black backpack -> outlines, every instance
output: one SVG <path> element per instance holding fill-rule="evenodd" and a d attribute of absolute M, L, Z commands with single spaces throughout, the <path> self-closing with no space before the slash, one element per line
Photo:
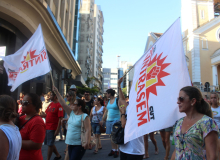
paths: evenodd
<path fill-rule="evenodd" d="M 112 136 L 112 141 L 116 144 L 120 145 L 124 144 L 124 128 L 122 128 L 121 121 L 117 121 L 119 122 L 114 123 L 112 127 L 111 138 Z"/>

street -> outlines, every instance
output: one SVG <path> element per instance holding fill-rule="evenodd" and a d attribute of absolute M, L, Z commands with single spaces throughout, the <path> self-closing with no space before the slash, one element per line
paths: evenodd
<path fill-rule="evenodd" d="M 98 154 L 95 154 L 93 153 L 94 149 L 90 150 L 87 150 L 82 160 L 110 160 L 114 159 L 117 160 L 121 159 L 119 157 L 117 158 L 109 157 L 108 154 L 109 153 L 111 149 L 110 140 L 108 135 L 101 135 L 102 147 L 104 149 L 100 150 L 99 150 Z M 155 137 L 156 140 L 159 148 L 159 154 L 157 155 L 154 154 L 154 146 L 150 140 L 149 141 L 149 154 L 150 158 L 147 159 L 150 160 L 163 160 L 163 159 L 165 155 L 165 150 L 162 144 L 161 138 L 159 134 L 156 134 Z M 63 160 L 65 156 L 64 153 L 64 152 L 66 145 L 64 141 L 57 141 L 55 144 L 59 153 L 61 154 Z M 46 160 L 47 156 L 47 146 L 43 145 L 42 149 L 43 159 Z M 174 147 L 175 146 L 171 145 L 170 158 L 174 148 Z M 51 160 L 56 156 L 53 153 Z"/>

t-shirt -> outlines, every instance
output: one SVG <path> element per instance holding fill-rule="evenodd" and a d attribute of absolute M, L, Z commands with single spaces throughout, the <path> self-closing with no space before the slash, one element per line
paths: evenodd
<path fill-rule="evenodd" d="M 216 122 L 218 126 L 219 130 L 220 128 L 220 106 L 217 108 L 215 108 L 211 107 L 213 114 L 213 118 Z"/>
<path fill-rule="evenodd" d="M 20 149 L 21 151 L 22 140 L 19 130 L 17 126 L 15 126 L 8 124 L 3 124 L 1 125 L 0 126 L 0 130 L 2 130 L 5 134 L 8 140 L 9 144 L 9 149 L 8 153 L 7 160 L 17 160 L 19 159 Z"/>
<path fill-rule="evenodd" d="M 85 112 L 81 115 L 75 115 L 73 111 L 71 111 L 70 116 L 68 120 L 68 126 L 66 138 L 65 143 L 69 145 L 81 145 L 81 122 L 82 116 L 83 115 L 83 122 L 88 115 Z"/>
<path fill-rule="evenodd" d="M 92 99 L 88 102 L 84 102 L 86 103 L 86 107 L 85 107 L 87 110 L 89 114 L 91 110 L 93 106 L 92 107 L 93 99 Z"/>
<path fill-rule="evenodd" d="M 46 117 L 46 130 L 56 130 L 58 126 L 59 118 L 62 117 L 63 117 L 63 108 L 58 101 L 57 103 L 51 102 L 49 106 L 48 107 L 45 112 L 46 112 L 47 116 Z"/>
<path fill-rule="evenodd" d="M 119 148 L 121 152 L 128 154 L 135 155 L 144 155 L 145 153 L 144 140 L 144 136 L 142 136 L 140 137 L 130 141 L 123 145 L 120 145 L 120 148 Z"/>
<path fill-rule="evenodd" d="M 42 107 L 42 112 L 45 112 L 47 108 L 50 104 L 52 102 L 48 102 L 44 101 Z"/>
<path fill-rule="evenodd" d="M 20 133 L 23 141 L 24 140 L 30 140 L 36 143 L 43 143 L 44 141 L 45 136 L 46 132 L 45 124 L 40 116 L 36 116 L 34 117 L 24 125 L 20 131 Z M 21 149 L 20 154 L 20 160 L 43 160 L 42 152 L 41 149 L 35 150 L 27 150 Z M 22 115 L 19 119 L 20 126 L 21 126 L 28 120 L 25 120 L 26 116 L 25 114 L 23 117 Z"/>

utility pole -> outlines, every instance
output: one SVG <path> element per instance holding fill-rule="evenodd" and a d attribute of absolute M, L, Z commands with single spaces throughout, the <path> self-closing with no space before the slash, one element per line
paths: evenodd
<path fill-rule="evenodd" d="M 119 70 L 120 66 L 120 57 L 122 56 L 118 55 L 117 54 L 118 63 L 118 67 L 117 67 Z"/>

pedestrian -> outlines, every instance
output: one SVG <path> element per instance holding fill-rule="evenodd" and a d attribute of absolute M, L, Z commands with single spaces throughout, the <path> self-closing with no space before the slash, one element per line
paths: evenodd
<path fill-rule="evenodd" d="M 89 91 L 85 91 L 84 94 L 85 100 L 84 100 L 86 104 L 86 108 L 88 112 L 89 114 L 93 106 L 92 103 L 95 101 L 91 98 L 90 93 Z"/>
<path fill-rule="evenodd" d="M 0 150 L 0 154 L 1 160 L 17 160 L 19 159 L 20 149 L 21 151 L 22 139 L 18 127 L 14 125 L 13 120 L 17 117 L 17 113 L 15 112 L 16 108 L 16 104 L 13 98 L 7 95 L 0 95 L 0 143 L 1 141 Z"/>
<path fill-rule="evenodd" d="M 21 92 L 20 92 L 19 96 L 19 100 L 17 100 L 18 106 L 18 112 L 19 116 L 25 115 L 22 113 L 22 103 L 23 97 L 24 97 L 26 93 L 23 91 Z"/>
<path fill-rule="evenodd" d="M 45 101 L 45 97 L 44 99 L 45 93 L 43 91 L 40 96 L 40 99 L 43 103 Z"/>
<path fill-rule="evenodd" d="M 100 121 L 100 125 L 103 125 L 103 122 L 107 121 L 106 122 L 106 134 L 111 134 L 113 124 L 118 121 L 120 121 L 120 113 L 117 101 L 118 101 L 116 97 L 115 96 L 115 90 L 111 89 L 109 89 L 105 92 L 107 92 L 107 98 L 111 99 L 108 102 L 105 113 L 104 114 L 101 123 Z M 109 156 L 113 156 L 114 154 L 114 158 L 117 158 L 119 154 L 118 147 L 118 145 L 112 142 L 112 139 L 111 142 L 112 149 L 108 155 Z"/>
<path fill-rule="evenodd" d="M 144 137 L 142 136 L 138 138 L 137 138 L 126 143 L 127 144 L 120 145 L 120 160 L 142 160 L 145 151 L 144 150 Z M 127 102 L 126 101 L 126 100 L 121 89 L 121 87 L 119 87 L 119 100 L 118 102 L 120 107 L 119 107 L 121 115 L 121 123 L 123 128 L 125 128 L 126 123 L 128 116 L 127 118 L 126 108 L 129 107 Z M 118 81 L 118 86 L 121 86 L 121 84 L 123 80 L 123 78 L 120 78 Z"/>
<path fill-rule="evenodd" d="M 104 105 L 106 108 L 108 101 L 108 100 L 106 96 L 104 97 L 103 98 Z"/>
<path fill-rule="evenodd" d="M 219 101 L 219 97 L 218 93 L 214 93 L 216 92 L 212 93 L 211 93 L 210 97 L 210 101 L 212 105 L 211 104 L 211 108 L 213 113 L 213 118 L 217 124 L 219 129 L 220 129 L 220 110 Z M 218 154 L 220 157 L 220 135 L 218 138 Z"/>
<path fill-rule="evenodd" d="M 86 114 L 85 103 L 84 101 L 80 99 L 76 99 L 75 95 L 70 96 L 69 99 L 70 97 L 69 103 L 70 101 L 70 106 L 66 105 L 65 101 L 59 93 L 56 87 L 53 87 L 54 92 L 56 93 L 59 101 L 63 107 L 64 109 L 70 117 L 69 116 L 68 124 L 67 135 L 65 143 L 68 144 L 68 148 L 69 158 L 71 160 L 81 160 L 86 151 L 89 147 L 89 146 L 91 135 L 90 130 L 91 132 L 90 122 L 88 114 Z M 81 126 L 82 122 L 84 124 L 86 139 L 85 137 L 86 141 L 85 143 L 82 147 L 81 138 Z"/>
<path fill-rule="evenodd" d="M 164 159 L 164 160 L 168 160 L 169 159 L 168 156 L 169 158 L 170 148 L 170 136 L 173 129 L 173 127 L 170 127 L 160 130 L 160 133 L 163 145 L 166 151 L 166 153 Z"/>
<path fill-rule="evenodd" d="M 200 91 L 196 87 L 188 86 L 182 88 L 179 93 L 179 97 L 178 98 L 177 103 L 179 107 L 179 111 L 185 113 L 186 115 L 185 117 L 181 118 L 176 122 L 174 126 L 173 133 L 175 144 L 175 149 L 172 155 L 172 160 L 177 159 L 175 160 L 184 159 L 190 160 L 201 159 L 216 160 L 218 156 L 217 145 L 218 139 L 219 129 L 216 122 L 212 118 L 212 112 L 210 107 L 208 103 L 203 99 Z"/>
<path fill-rule="evenodd" d="M 46 110 L 50 104 L 51 103 L 50 98 L 50 93 L 49 91 L 46 95 L 45 93 L 45 98 L 44 96 L 45 100 L 42 105 L 42 109 L 40 109 L 40 114 L 43 113 L 45 113 Z"/>
<path fill-rule="evenodd" d="M 77 94 L 77 89 L 75 85 L 73 85 L 75 84 L 71 85 L 69 90 L 74 91 L 74 92 L 76 95 L 76 99 L 82 99 L 78 97 Z"/>
<path fill-rule="evenodd" d="M 129 96 L 126 97 L 126 101 L 129 105 Z"/>
<path fill-rule="evenodd" d="M 74 102 L 76 98 L 72 98 L 72 97 L 76 97 L 75 92 L 71 90 L 69 90 L 65 98 L 64 97 L 64 102 L 65 100 L 66 105 L 70 106 L 70 102 L 72 101 Z M 62 121 L 62 126 L 64 127 L 63 130 L 64 128 L 65 141 L 66 139 L 68 125 L 67 121 L 68 123 L 69 116 L 65 110 L 63 111 L 65 112 L 64 117 Z M 64 152 L 65 156 L 64 160 L 69 160 L 68 148 L 68 144 L 67 143 L 66 148 Z"/>
<path fill-rule="evenodd" d="M 92 123 L 91 122 L 93 132 L 95 135 L 96 144 L 95 149 L 93 153 L 96 154 L 97 154 L 99 149 L 102 149 L 100 137 L 101 133 L 100 126 L 99 122 L 102 120 L 103 115 L 105 111 L 106 110 L 104 106 L 103 101 L 101 98 L 98 98 L 94 100 L 94 104 L 95 106 L 91 109 L 90 116 L 90 120 Z"/>
<path fill-rule="evenodd" d="M 51 91 L 50 96 L 50 100 L 52 101 L 45 112 L 46 114 L 41 115 L 42 117 L 46 117 L 46 134 L 44 142 L 44 144 L 48 146 L 48 149 L 47 160 L 50 160 L 52 153 L 55 153 L 56 157 L 55 156 L 54 160 L 58 160 L 61 159 L 61 156 L 57 150 L 56 146 L 54 145 L 56 137 L 59 133 L 61 125 L 61 121 L 63 117 L 63 108 L 58 101 L 57 96 L 53 91 Z"/>
<path fill-rule="evenodd" d="M 148 134 L 146 134 L 145 136 L 144 134 L 144 139 L 145 153 L 144 158 L 143 156 L 144 159 L 149 158 L 148 147 Z M 156 140 L 154 136 L 154 132 L 151 132 L 150 134 L 149 132 L 150 138 L 155 147 L 155 155 L 158 155 L 159 153 L 159 151 Z"/>
<path fill-rule="evenodd" d="M 46 129 L 45 124 L 41 117 L 39 116 L 38 115 L 40 108 L 42 108 L 42 103 L 39 96 L 33 93 L 29 93 L 24 96 L 22 103 L 22 110 L 25 114 L 26 115 L 20 117 L 19 120 L 19 127 L 22 138 L 22 147 L 20 152 L 20 156 L 19 160 L 43 160 L 42 151 L 41 152 L 42 144 L 44 141 Z"/>

